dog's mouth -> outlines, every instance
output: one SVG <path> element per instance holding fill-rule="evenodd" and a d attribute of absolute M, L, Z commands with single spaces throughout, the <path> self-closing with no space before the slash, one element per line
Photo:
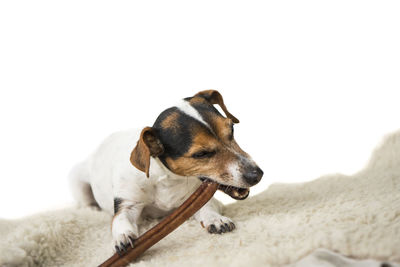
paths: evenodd
<path fill-rule="evenodd" d="M 218 189 L 222 191 L 231 197 L 237 200 L 242 200 L 246 199 L 249 195 L 250 190 L 248 189 L 250 188 L 241 188 L 233 186 L 229 186 L 227 185 L 221 184 L 211 179 L 204 177 L 199 177 L 199 178 L 201 181 L 210 180 L 219 184 Z"/>

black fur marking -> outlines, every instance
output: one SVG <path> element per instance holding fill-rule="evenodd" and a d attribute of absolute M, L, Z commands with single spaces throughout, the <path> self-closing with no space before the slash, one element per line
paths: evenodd
<path fill-rule="evenodd" d="M 190 121 L 190 117 L 188 116 L 185 117 L 183 113 L 179 111 L 179 109 L 175 107 L 168 109 L 161 113 L 153 125 L 153 129 L 155 129 L 157 136 L 163 145 L 165 150 L 163 155 L 158 158 L 162 159 L 168 157 L 176 158 L 182 156 L 188 150 L 192 143 L 192 134 L 189 127 Z M 177 121 L 173 128 L 164 128 L 161 123 L 173 113 L 178 113 Z"/>
<path fill-rule="evenodd" d="M 153 126 L 159 139 L 164 146 L 165 150 L 164 154 L 159 157 L 164 163 L 166 157 L 170 157 L 175 159 L 184 155 L 188 151 L 192 144 L 193 140 L 193 129 L 198 126 L 203 127 L 208 131 L 210 130 L 200 122 L 188 115 L 179 110 L 178 108 L 174 107 L 167 110 L 160 114 Z M 176 123 L 173 128 L 162 128 L 162 121 L 166 119 L 172 112 L 176 112 L 178 114 Z"/>
<path fill-rule="evenodd" d="M 119 211 L 121 207 L 120 208 L 122 201 L 122 199 L 117 197 L 115 198 L 114 199 L 114 214 L 115 214 Z"/>
<path fill-rule="evenodd" d="M 186 114 L 176 107 L 172 107 L 164 111 L 159 115 L 154 124 L 153 127 L 157 136 L 163 145 L 165 150 L 163 154 L 158 157 L 164 165 L 168 168 L 166 158 L 176 159 L 183 156 L 190 148 L 192 146 L 194 133 L 193 130 L 199 126 L 212 134 L 209 128 L 194 118 Z M 219 114 L 217 110 L 210 104 L 199 104 L 195 106 L 191 106 L 195 107 L 203 117 L 205 111 L 211 112 Z M 178 114 L 175 124 L 169 128 L 163 128 L 162 122 L 174 113 Z M 191 98 L 187 98 L 185 100 L 187 101 Z"/>
<path fill-rule="evenodd" d="M 229 136 L 229 140 L 231 140 L 232 142 L 234 135 L 234 127 L 232 123 L 231 128 L 231 134 Z"/>

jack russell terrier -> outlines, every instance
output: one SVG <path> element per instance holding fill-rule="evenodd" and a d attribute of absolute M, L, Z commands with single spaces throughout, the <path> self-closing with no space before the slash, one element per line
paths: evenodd
<path fill-rule="evenodd" d="M 117 253 L 122 253 L 129 245 L 133 247 L 135 239 L 139 236 L 138 224 L 140 216 L 148 216 L 156 218 L 166 215 L 179 206 L 200 186 L 202 180 L 209 179 L 221 184 L 218 188 L 235 199 L 242 200 L 249 196 L 249 187 L 259 183 L 263 173 L 249 155 L 240 148 L 234 139 L 233 124 L 240 121 L 227 110 L 220 92 L 214 90 L 206 90 L 188 98 L 183 99 L 181 103 L 162 112 L 158 117 L 152 127 L 115 133 L 108 137 L 89 158 L 72 169 L 69 176 L 73 195 L 80 205 L 96 205 L 113 215 L 112 227 L 113 245 Z M 210 233 L 223 233 L 232 231 L 235 227 L 232 219 L 220 215 L 221 203 L 213 198 L 193 216 Z M 220 114 L 213 104 L 218 104 L 224 112 L 227 118 Z"/>

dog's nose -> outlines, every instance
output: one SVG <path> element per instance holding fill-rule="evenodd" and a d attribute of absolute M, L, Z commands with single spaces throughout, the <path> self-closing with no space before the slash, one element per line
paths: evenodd
<path fill-rule="evenodd" d="M 246 170 L 246 171 L 243 175 L 244 180 L 251 186 L 252 186 L 258 183 L 261 179 L 263 175 L 263 171 L 258 167 L 253 167 Z"/>

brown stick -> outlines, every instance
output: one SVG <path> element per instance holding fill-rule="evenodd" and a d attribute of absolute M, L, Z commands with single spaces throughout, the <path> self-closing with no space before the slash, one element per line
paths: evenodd
<path fill-rule="evenodd" d="M 133 261 L 145 251 L 155 244 L 174 230 L 193 215 L 204 205 L 210 200 L 218 188 L 218 184 L 210 181 L 205 181 L 182 205 L 158 224 L 139 237 L 134 243 L 134 248 L 128 247 L 126 252 L 121 256 L 116 253 L 98 267 L 120 267 L 125 266 Z"/>

